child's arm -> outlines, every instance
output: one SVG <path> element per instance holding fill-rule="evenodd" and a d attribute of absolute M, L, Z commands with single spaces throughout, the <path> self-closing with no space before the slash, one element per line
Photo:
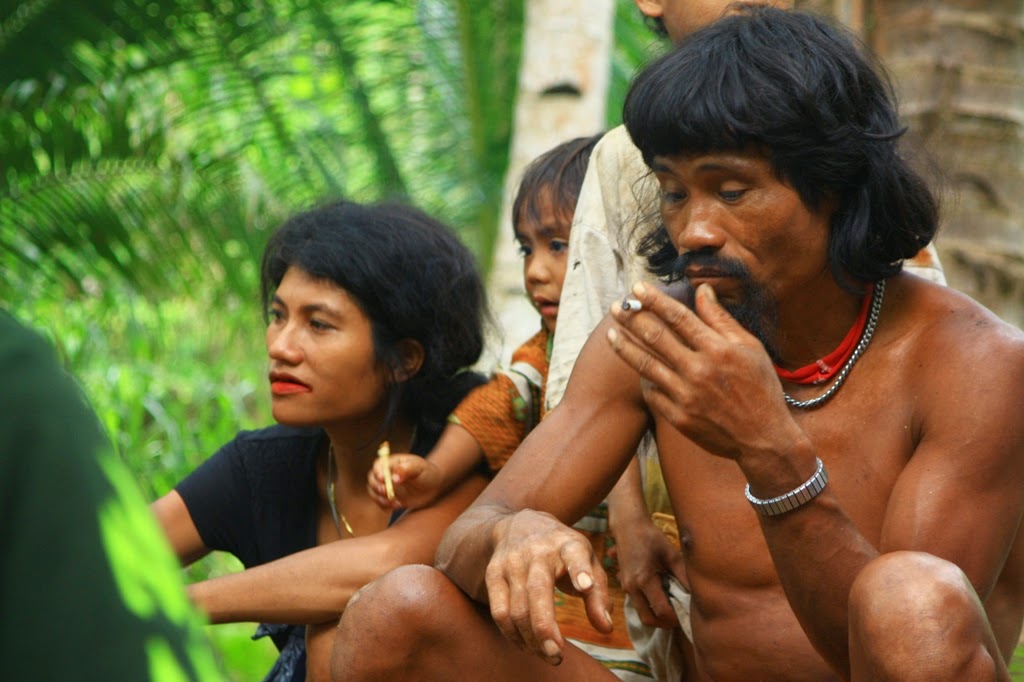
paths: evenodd
<path fill-rule="evenodd" d="M 683 585 L 687 587 L 683 555 L 652 522 L 643 498 L 639 461 L 635 455 L 607 498 L 610 530 L 615 540 L 615 551 L 619 567 L 619 581 L 625 591 L 630 594 L 642 622 L 649 626 L 671 628 L 679 624 L 674 610 L 670 604 L 661 579 L 664 574 L 674 575 Z"/>
<path fill-rule="evenodd" d="M 370 495 L 378 505 L 385 509 L 400 508 L 416 509 L 426 506 L 446 493 L 469 474 L 482 458 L 483 452 L 475 438 L 462 425 L 448 424 L 432 451 L 425 457 L 408 454 L 390 455 L 390 465 L 395 495 L 394 501 L 387 498 L 383 462 L 378 458 L 368 476 L 368 487 Z"/>

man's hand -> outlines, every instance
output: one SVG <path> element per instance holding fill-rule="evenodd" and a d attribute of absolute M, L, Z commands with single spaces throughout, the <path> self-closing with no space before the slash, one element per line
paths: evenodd
<path fill-rule="evenodd" d="M 642 305 L 642 311 L 627 311 L 617 304 L 612 307 L 612 315 L 619 327 L 608 330 L 608 340 L 614 352 L 641 375 L 645 400 L 649 408 L 708 452 L 737 460 L 740 455 L 784 451 L 787 444 L 800 437 L 799 430 L 789 414 L 771 361 L 760 342 L 746 330 L 719 304 L 711 287 L 703 283 L 697 290 L 695 311 L 652 286 L 639 284 L 632 291 Z"/>
<path fill-rule="evenodd" d="M 495 549 L 486 571 L 486 584 L 492 617 L 506 638 L 555 665 L 561 662 L 565 642 L 555 621 L 553 592 L 556 585 L 564 592 L 581 596 L 584 600 L 588 617 L 592 625 L 601 632 L 611 632 L 612 625 L 606 575 L 586 538 L 546 513 L 524 510 L 508 516 L 493 526 Z"/>
<path fill-rule="evenodd" d="M 650 627 L 672 628 L 679 625 L 678 617 L 669 601 L 667 592 L 662 583 L 663 575 L 672 574 L 688 589 L 683 557 L 679 550 L 669 542 L 664 533 L 654 526 L 648 516 L 617 522 L 615 532 L 615 545 L 612 550 L 618 562 L 618 579 L 624 590 L 630 595 L 642 623 Z"/>
<path fill-rule="evenodd" d="M 401 508 L 415 509 L 428 505 L 439 496 L 442 479 L 441 473 L 437 466 L 425 458 L 410 454 L 390 455 L 390 466 L 395 495 L 394 500 L 388 500 L 385 478 L 384 462 L 378 457 L 368 475 L 368 490 L 371 498 L 383 509 L 387 510 Z"/>

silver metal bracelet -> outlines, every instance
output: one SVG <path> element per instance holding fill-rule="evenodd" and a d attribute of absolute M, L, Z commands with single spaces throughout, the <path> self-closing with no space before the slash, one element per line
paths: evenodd
<path fill-rule="evenodd" d="M 823 491 L 828 481 L 828 475 L 820 458 L 816 458 L 817 467 L 815 473 L 803 484 L 791 491 L 782 495 L 765 500 L 755 497 L 751 492 L 749 482 L 745 487 L 745 497 L 760 515 L 771 517 L 780 515 L 793 510 L 805 504 L 813 499 Z"/>

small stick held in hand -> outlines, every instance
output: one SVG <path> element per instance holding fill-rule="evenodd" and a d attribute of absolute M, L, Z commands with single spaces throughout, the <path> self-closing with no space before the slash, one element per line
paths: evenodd
<path fill-rule="evenodd" d="M 377 454 L 383 461 L 384 474 L 387 497 L 390 500 L 394 500 L 395 496 L 389 459 L 390 453 L 389 441 L 384 441 L 378 449 Z"/>
<path fill-rule="evenodd" d="M 622 301 L 621 306 L 623 310 L 630 311 L 638 311 L 642 309 L 642 303 L 638 299 L 632 298 L 627 298 Z"/>

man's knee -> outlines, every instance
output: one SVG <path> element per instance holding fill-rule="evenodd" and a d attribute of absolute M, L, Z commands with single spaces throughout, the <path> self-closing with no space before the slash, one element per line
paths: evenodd
<path fill-rule="evenodd" d="M 851 622 L 866 617 L 874 624 L 887 624 L 898 628 L 919 623 L 931 615 L 946 619 L 953 613 L 976 615 L 980 605 L 972 586 L 960 568 L 950 562 L 923 552 L 900 551 L 883 554 L 867 565 L 858 576 L 851 589 L 849 605 Z"/>
<path fill-rule="evenodd" d="M 955 564 L 926 553 L 904 551 L 884 554 L 867 565 L 858 576 L 851 589 L 849 602 L 850 650 L 852 668 L 867 672 L 870 679 L 941 679 L 957 670 L 974 670 L 979 664 L 991 670 L 992 661 L 988 659 L 992 644 L 992 638 L 983 607 L 967 577 Z"/>
<path fill-rule="evenodd" d="M 443 603 L 456 588 L 438 570 L 422 565 L 409 565 L 395 569 L 370 583 L 353 596 L 343 614 L 336 634 L 331 665 L 333 680 L 387 679 L 390 674 L 400 675 L 408 661 L 400 654 L 413 655 L 423 643 L 448 636 L 441 617 L 446 611 Z"/>

